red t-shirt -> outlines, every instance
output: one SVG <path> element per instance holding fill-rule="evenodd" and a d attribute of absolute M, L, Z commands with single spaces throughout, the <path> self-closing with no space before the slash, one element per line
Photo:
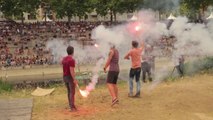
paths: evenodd
<path fill-rule="evenodd" d="M 66 76 L 71 76 L 70 69 L 70 67 L 75 67 L 75 61 L 71 56 L 68 56 L 64 57 L 62 61 L 63 67 L 63 75 Z"/>

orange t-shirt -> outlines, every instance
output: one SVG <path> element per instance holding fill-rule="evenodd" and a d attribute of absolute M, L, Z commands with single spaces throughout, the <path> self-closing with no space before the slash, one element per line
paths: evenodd
<path fill-rule="evenodd" d="M 134 68 L 138 68 L 141 67 L 141 55 L 143 50 L 142 46 L 141 48 L 134 48 L 129 51 L 128 56 L 132 57 L 131 58 L 132 66 L 130 67 Z"/>

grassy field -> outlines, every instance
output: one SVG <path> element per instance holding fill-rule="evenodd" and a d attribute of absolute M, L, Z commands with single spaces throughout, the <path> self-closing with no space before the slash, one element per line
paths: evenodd
<path fill-rule="evenodd" d="M 79 112 L 69 112 L 68 108 L 67 93 L 64 84 L 52 86 L 55 87 L 55 91 L 50 95 L 42 97 L 35 97 L 30 94 L 35 89 L 26 89 L 18 90 L 14 89 L 9 92 L 2 92 L 0 95 L 0 99 L 27 98 L 33 98 L 33 105 L 32 120 L 110 120 L 159 120 L 213 120 L 213 106 L 212 102 L 213 98 L 213 77 L 212 72 L 205 74 L 201 72 L 200 74 L 188 76 L 180 79 L 170 79 L 165 82 L 163 82 L 157 79 L 152 83 L 143 83 L 141 89 L 142 93 L 141 98 L 131 98 L 127 97 L 128 91 L 128 86 L 126 81 L 119 81 L 118 85 L 119 91 L 119 104 L 111 108 L 111 98 L 105 84 L 99 84 L 94 91 L 91 92 L 88 98 L 83 98 L 76 88 L 76 104 Z M 20 80 L 40 80 L 62 78 L 62 71 L 60 66 L 50 67 L 18 69 L 19 70 L 14 69 L 2 70 L 0 73 L 1 78 L 5 81 L 16 82 Z M 160 73 L 168 72 L 170 74 L 173 65 L 168 58 L 164 59 L 157 59 L 156 69 L 162 68 L 165 64 L 168 66 L 165 71 L 161 71 Z M 80 72 L 90 70 L 95 66 L 80 66 Z M 128 74 L 122 71 L 122 73 L 118 76 L 123 80 L 128 79 Z M 128 64 L 121 65 L 121 69 L 128 71 L 130 65 Z M 83 89 L 86 87 L 84 83 L 79 86 Z"/>
<path fill-rule="evenodd" d="M 153 83 L 146 83 L 142 85 L 142 94 L 141 98 L 127 98 L 128 90 L 128 84 L 124 81 L 119 81 L 118 85 L 119 89 L 119 96 L 120 104 L 113 107 L 110 106 L 111 102 L 111 98 L 107 89 L 105 85 L 98 85 L 94 91 L 92 91 L 88 98 L 82 98 L 78 91 L 76 93 L 76 104 L 79 112 L 71 112 L 67 109 L 68 105 L 66 91 L 64 85 L 53 86 L 57 89 L 50 95 L 43 97 L 35 97 L 31 96 L 32 89 L 16 90 L 11 91 L 13 92 L 5 92 L 0 95 L 0 99 L 25 98 L 33 98 L 34 101 L 32 117 L 32 120 L 110 120 L 134 120 L 200 120 L 213 120 L 213 106 L 212 102 L 213 98 L 213 75 L 209 74 L 203 74 L 190 77 L 186 77 L 182 79 L 178 79 L 175 81 L 169 81 L 158 84 L 155 88 L 152 87 Z M 84 88 L 83 84 L 81 87 Z"/>

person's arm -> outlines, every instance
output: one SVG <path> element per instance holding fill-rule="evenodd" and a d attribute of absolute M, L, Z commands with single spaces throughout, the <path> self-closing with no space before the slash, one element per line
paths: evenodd
<path fill-rule="evenodd" d="M 73 80 L 73 83 L 77 85 L 78 83 L 76 79 L 75 78 L 75 60 L 71 61 L 73 62 L 70 62 L 69 68 L 70 66 L 70 73 Z"/>
<path fill-rule="evenodd" d="M 131 51 L 127 53 L 124 58 L 125 59 L 129 60 L 130 58 Z"/>
<path fill-rule="evenodd" d="M 141 48 L 141 53 L 144 49 L 144 45 L 145 47 L 143 40 L 141 43 L 140 50 Z"/>
<path fill-rule="evenodd" d="M 106 72 L 106 70 L 108 67 L 112 58 L 114 54 L 114 51 L 112 50 L 111 49 L 106 63 L 104 67 L 104 72 Z"/>
<path fill-rule="evenodd" d="M 77 80 L 75 78 L 75 72 L 74 67 L 71 67 L 70 65 L 70 73 L 73 80 L 74 84 L 78 84 Z"/>

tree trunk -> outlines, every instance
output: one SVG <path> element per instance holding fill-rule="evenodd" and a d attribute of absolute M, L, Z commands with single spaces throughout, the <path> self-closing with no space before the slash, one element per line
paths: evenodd
<path fill-rule="evenodd" d="M 24 24 L 24 14 L 22 12 L 21 17 L 21 23 Z"/>
<path fill-rule="evenodd" d="M 205 8 L 206 8 L 205 4 L 202 4 L 202 17 L 206 16 L 204 15 L 205 13 Z"/>
<path fill-rule="evenodd" d="M 81 16 L 77 16 L 79 17 L 79 23 L 81 20 Z"/>
<path fill-rule="evenodd" d="M 47 12 L 45 10 L 45 24 L 47 20 Z"/>
<path fill-rule="evenodd" d="M 110 11 L 110 21 L 113 22 L 113 14 L 111 10 Z"/>
<path fill-rule="evenodd" d="M 114 18 L 115 23 L 117 20 L 116 12 L 115 11 L 113 12 Z"/>
<path fill-rule="evenodd" d="M 68 16 L 68 22 L 71 22 L 71 16 Z"/>

